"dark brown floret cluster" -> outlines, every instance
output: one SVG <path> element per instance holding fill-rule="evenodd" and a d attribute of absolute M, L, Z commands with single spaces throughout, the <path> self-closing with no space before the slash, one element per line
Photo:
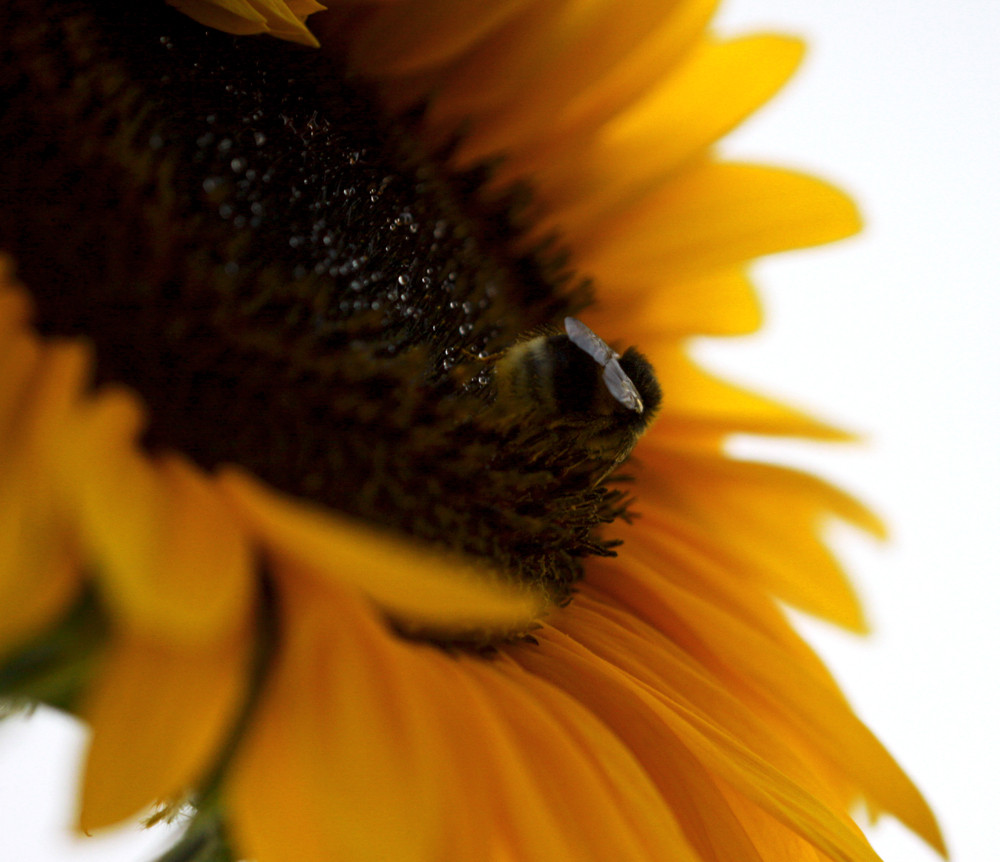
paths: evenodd
<path fill-rule="evenodd" d="M 624 511 L 624 495 L 601 484 L 609 466 L 575 443 L 573 419 L 524 413 L 499 422 L 491 407 L 490 364 L 475 357 L 500 351 L 525 331 L 559 321 L 585 304 L 585 292 L 551 249 L 517 252 L 517 195 L 486 203 L 478 192 L 489 167 L 456 176 L 445 169 L 445 154 L 423 152 L 406 121 L 381 115 L 361 82 L 345 80 L 329 55 L 264 38 L 242 39 L 206 30 L 163 4 L 57 2 L 44 18 L 30 2 L 14 0 L 0 10 L 0 81 L 4 95 L 0 131 L 0 245 L 17 259 L 20 276 L 36 295 L 38 326 L 47 334 L 86 336 L 96 347 L 98 382 L 120 381 L 140 392 L 149 409 L 148 448 L 177 448 L 207 469 L 228 461 L 241 464 L 282 490 L 490 559 L 508 572 L 548 584 L 563 599 L 580 573 L 580 557 L 610 552 L 596 530 Z"/>

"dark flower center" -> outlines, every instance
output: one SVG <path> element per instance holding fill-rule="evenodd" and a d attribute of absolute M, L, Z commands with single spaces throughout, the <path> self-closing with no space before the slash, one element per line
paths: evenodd
<path fill-rule="evenodd" d="M 442 154 L 423 151 L 406 118 L 388 118 L 360 82 L 347 80 L 330 55 L 266 38 L 237 38 L 203 28 L 164 4 L 60 1 L 41 14 L 29 0 L 8 0 L 0 11 L 0 140 L 0 248 L 13 254 L 37 304 L 37 326 L 47 334 L 86 336 L 97 346 L 96 380 L 124 382 L 141 394 L 151 414 L 146 447 L 180 449 L 205 468 L 237 462 L 284 491 L 489 559 L 514 575 L 547 584 L 556 598 L 565 598 L 580 573 L 579 557 L 610 551 L 594 530 L 623 511 L 622 495 L 603 486 L 611 465 L 573 441 L 580 422 L 555 415 L 498 418 L 489 362 L 474 357 L 501 351 L 522 334 L 575 312 L 586 300 L 557 257 L 511 251 L 518 236 L 515 198 L 487 204 L 479 192 L 487 169 L 460 175 L 446 171 Z"/>

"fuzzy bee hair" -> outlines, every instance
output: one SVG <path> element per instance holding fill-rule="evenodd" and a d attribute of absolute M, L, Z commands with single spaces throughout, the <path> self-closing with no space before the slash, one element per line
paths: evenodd
<path fill-rule="evenodd" d="M 646 358 L 632 346 L 621 355 L 580 321 L 567 316 L 564 323 L 566 332 L 547 332 L 516 342 L 498 356 L 495 367 L 496 406 L 510 415 L 533 414 L 536 418 L 563 421 L 577 429 L 581 440 L 595 455 L 616 465 L 625 460 L 658 411 L 662 396 L 653 368 Z"/>

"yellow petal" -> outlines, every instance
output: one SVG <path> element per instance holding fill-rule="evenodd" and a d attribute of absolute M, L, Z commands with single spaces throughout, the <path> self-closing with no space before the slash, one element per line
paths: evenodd
<path fill-rule="evenodd" d="M 610 784 L 624 813 L 635 820 L 639 837 L 648 844 L 647 853 L 651 859 L 700 860 L 688 842 L 673 812 L 666 804 L 644 767 L 614 733 L 592 713 L 560 689 L 529 673 L 510 661 L 496 661 L 497 669 L 511 676 L 516 685 L 533 695 L 561 725 L 558 732 L 577 742 L 584 751 L 588 752 L 600 769 L 606 772 Z"/>
<path fill-rule="evenodd" d="M 190 790 L 213 768 L 246 696 L 253 639 L 246 626 L 217 642 L 188 650 L 125 630 L 113 635 L 95 681 L 83 706 L 83 715 L 94 733 L 86 760 L 79 825 L 84 832 L 104 827 L 136 814 L 157 801 L 169 801 Z"/>
<path fill-rule="evenodd" d="M 699 437 L 740 432 L 781 436 L 791 436 L 834 441 L 851 440 L 851 436 L 843 431 L 772 399 L 756 394 L 712 375 L 701 368 L 688 356 L 685 347 L 672 340 L 651 338 L 636 342 L 655 368 L 663 396 L 663 406 L 657 420 L 644 439 L 643 448 L 649 448 L 653 441 L 662 441 L 662 448 L 668 448 L 676 438 L 687 435 Z M 657 322 L 652 316 L 647 322 L 651 326 Z"/>
<path fill-rule="evenodd" d="M 16 279 L 14 263 L 10 257 L 0 252 L 0 347 L 11 334 L 23 332 L 31 317 L 32 303 L 28 294 Z"/>
<path fill-rule="evenodd" d="M 0 647 L 5 648 L 28 637 L 56 617 L 67 607 L 79 590 L 80 576 L 76 544 L 67 510 L 46 454 L 54 435 L 61 431 L 84 381 L 90 355 L 78 344 L 61 344 L 43 349 L 27 335 L 0 344 L 0 377 L 6 387 L 0 408 L 0 441 L 5 456 L 0 466 L 0 606 L 5 608 L 0 635 Z"/>
<path fill-rule="evenodd" d="M 467 50 L 478 40 L 521 10 L 529 0 L 464 0 L 460 4 L 450 0 L 405 0 L 399 3 L 388 4 L 378 11 L 367 21 L 361 34 L 352 42 L 350 60 L 353 66 L 364 74 L 376 73 L 381 76 L 396 76 L 440 64 Z"/>
<path fill-rule="evenodd" d="M 585 4 L 568 4 L 562 21 L 556 25 L 560 38 L 527 69 L 518 89 L 511 91 L 505 105 L 496 106 L 481 118 L 459 145 L 456 158 L 460 165 L 466 165 L 487 157 L 520 149 L 529 149 L 536 139 L 544 139 L 548 127 L 577 96 L 584 94 L 641 47 L 651 33 L 658 33 L 678 7 L 674 4 L 638 4 L 630 8 L 628 15 L 622 15 L 620 4 L 613 2 L 597 2 Z"/>
<path fill-rule="evenodd" d="M 526 96 L 536 95 L 542 74 L 558 77 L 563 54 L 572 38 L 579 38 L 597 5 L 591 3 L 591 11 L 581 14 L 581 5 L 570 0 L 543 0 L 533 3 L 475 46 L 441 75 L 425 122 L 445 134 L 466 118 L 477 119 L 488 126 L 523 102 Z M 568 126 L 597 125 L 595 117 L 617 113 L 655 81 L 661 80 L 673 57 L 688 47 L 708 19 L 707 0 L 685 0 L 646 7 L 649 18 L 643 18 L 615 44 L 607 43 L 601 47 L 610 50 L 602 74 L 585 87 L 581 82 L 563 98 L 550 96 L 547 122 L 532 131 L 536 134 L 565 136 Z M 545 140 L 519 152 L 506 152 L 513 162 L 534 172 L 539 148 L 547 153 L 552 141 Z M 482 145 L 469 147 L 462 157 L 470 161 L 491 154 L 489 146 L 503 147 L 501 141 L 486 134 Z M 502 177 L 509 179 L 507 165 L 501 168 Z M 562 34 L 554 47 L 552 32 Z M 617 20 L 627 24 L 625 15 Z M 604 3 L 605 13 L 612 6 Z"/>
<path fill-rule="evenodd" d="M 685 838 L 683 832 L 648 775 L 621 741 L 592 714 L 565 693 L 518 667 L 513 661 L 500 659 L 487 666 L 467 663 L 468 670 L 478 678 L 485 691 L 492 692 L 497 709 L 519 737 L 518 746 L 530 761 L 546 762 L 539 774 L 556 786 L 541 787 L 545 798 L 558 799 L 562 817 L 568 818 L 584 839 L 587 851 L 594 859 L 646 859 L 699 860 Z M 497 671 L 510 678 L 501 686 L 495 678 Z"/>
<path fill-rule="evenodd" d="M 636 289 L 644 285 L 652 291 L 665 282 L 700 276 L 771 253 L 825 243 L 848 236 L 858 230 L 861 222 L 853 202 L 837 189 L 811 176 L 774 168 L 737 164 L 707 162 L 690 168 L 620 212 L 606 212 L 604 221 L 592 231 L 574 233 L 572 244 L 579 268 L 607 285 L 624 284 Z"/>
<path fill-rule="evenodd" d="M 736 562 L 743 576 L 758 579 L 768 590 L 796 607 L 856 631 L 866 629 L 860 605 L 843 569 L 824 543 L 821 529 L 835 516 L 881 537 L 885 529 L 875 515 L 846 493 L 806 473 L 776 466 L 687 453 L 682 455 L 661 449 L 654 442 L 643 449 L 648 470 L 643 472 L 642 498 L 654 516 L 659 511 L 678 515 L 711 538 L 717 551 Z"/>
<path fill-rule="evenodd" d="M 575 598 L 573 613 L 559 614 L 552 619 L 551 624 L 597 655 L 641 682 L 676 699 L 697 712 L 699 716 L 740 741 L 828 804 L 835 803 L 836 799 L 780 736 L 780 732 L 762 720 L 708 669 L 661 632 L 639 620 L 630 612 L 615 606 L 606 596 L 584 584 Z"/>
<path fill-rule="evenodd" d="M 531 862 L 563 857 L 584 860 L 669 858 L 694 862 L 668 813 L 630 755 L 590 716 L 581 725 L 549 710 L 517 681 L 498 676 L 492 667 L 476 659 L 456 660 L 431 647 L 400 643 L 383 631 L 348 591 L 338 596 L 296 580 L 283 593 L 286 637 L 271 685 L 232 774 L 233 824 L 241 851 L 263 862 L 284 859 L 507 859 Z M 601 776 L 625 773 L 636 783 L 625 791 Z M 643 808 L 637 810 L 614 797 L 619 792 Z M 462 787 L 462 806 L 452 802 L 455 786 Z M 566 697 L 550 691 L 551 698 L 571 705 Z M 543 757 L 551 768 L 537 768 Z"/>
<path fill-rule="evenodd" d="M 5 337 L 0 336 L 0 379 L 4 383 L 0 389 L 0 441 L 5 452 L 10 452 L 17 434 L 17 426 L 23 421 L 22 414 L 28 409 L 26 403 L 32 396 L 32 391 L 41 361 L 42 351 L 41 346 L 35 338 L 23 333 L 12 333 Z M 5 460 L 10 463 L 9 455 Z"/>
<path fill-rule="evenodd" d="M 723 673 L 732 692 L 803 742 L 821 769 L 840 775 L 854 793 L 862 792 L 873 804 L 891 813 L 943 853 L 943 839 L 932 812 L 920 793 L 869 729 L 854 714 L 827 670 L 784 621 L 783 632 L 761 628 L 762 618 L 745 619 L 716 604 L 702 593 L 680 585 L 684 572 L 675 584 L 669 555 L 660 550 L 650 563 L 632 559 L 596 564 L 588 573 L 588 581 L 603 594 L 611 596 L 666 635 L 696 660 Z"/>
<path fill-rule="evenodd" d="M 631 293 L 624 287 L 609 284 L 603 292 L 601 304 L 580 317 L 598 332 L 620 333 L 629 344 L 635 344 L 646 354 L 662 343 L 667 353 L 679 350 L 674 340 L 693 335 L 732 335 L 749 333 L 757 329 L 761 322 L 761 310 L 754 286 L 742 269 L 733 269 L 686 281 L 662 284 L 655 293 L 643 292 Z"/>
<path fill-rule="evenodd" d="M 507 100 L 525 83 L 552 47 L 552 33 L 573 0 L 535 0 L 504 21 L 487 36 L 445 69 L 439 70 L 424 92 L 434 92 L 424 122 L 426 130 L 444 137 L 453 134 L 457 126 L 474 116 L 488 116 Z"/>
<path fill-rule="evenodd" d="M 104 599 L 116 615 L 142 630 L 186 642 L 214 639 L 243 622 L 248 606 L 253 573 L 250 555 L 240 527 L 223 500 L 196 471 L 177 458 L 170 458 L 157 468 L 138 447 L 137 440 L 145 419 L 136 397 L 123 389 L 108 389 L 90 398 L 81 398 L 85 369 L 90 360 L 81 347 L 47 348 L 55 363 L 72 361 L 63 374 L 47 373 L 59 391 L 50 395 L 40 386 L 34 396 L 47 412 L 38 420 L 23 419 L 32 446 L 40 452 L 17 489 L 21 508 L 36 499 L 33 514 L 20 520 L 40 533 L 36 548 L 21 551 L 38 559 L 34 568 L 55 572 L 66 568 L 42 562 L 40 547 L 66 558 L 66 540 L 52 522 L 54 511 L 43 517 L 44 495 L 31 489 L 47 483 L 58 489 L 59 514 L 67 532 L 71 517 L 77 519 L 74 537 L 80 546 L 78 568 L 92 567 Z M 12 519 L 18 509 L 10 508 L 7 515 Z"/>
<path fill-rule="evenodd" d="M 130 581 L 124 612 L 135 626 L 186 642 L 215 638 L 230 629 L 241 625 L 249 613 L 253 587 L 256 583 L 257 575 L 247 539 L 227 500 L 200 471 L 178 455 L 164 457 L 155 467 L 165 501 L 163 516 L 166 521 L 163 544 L 155 558 L 145 570 L 122 574 Z"/>
<path fill-rule="evenodd" d="M 535 186 L 553 215 L 533 228 L 537 235 L 556 228 L 572 244 L 579 233 L 585 237 L 598 226 L 606 224 L 610 213 L 617 213 L 651 189 L 661 187 L 680 166 L 731 130 L 777 91 L 787 81 L 801 59 L 803 47 L 800 41 L 772 36 L 761 36 L 723 42 L 703 41 L 666 82 L 604 128 L 578 153 L 567 153 L 536 173 Z"/>
<path fill-rule="evenodd" d="M 532 146 L 527 153 L 511 153 L 512 163 L 519 166 L 522 171 L 536 174 L 559 162 L 559 154 L 579 150 L 579 143 L 614 117 L 622 115 L 671 77 L 672 72 L 684 66 L 718 6 L 718 0 L 676 0 L 669 5 L 665 4 L 663 17 L 622 60 L 588 88 L 575 94 L 551 125 L 544 128 L 545 140 Z"/>
<path fill-rule="evenodd" d="M 656 727 L 656 735 L 664 739 L 673 734 L 684 749 L 717 780 L 724 781 L 838 862 L 879 862 L 877 857 L 852 822 L 841 818 L 761 758 L 677 700 L 633 679 L 550 628 L 540 638 L 545 665 L 526 652 L 517 654 L 519 661 L 558 683 L 602 717 L 648 763 L 652 755 L 649 732 Z M 717 832 L 708 839 L 724 858 L 759 858 L 748 846 L 746 835 L 740 827 L 727 835 Z M 693 824 L 714 808 L 716 816 L 726 811 L 737 826 L 738 822 L 728 804 L 721 800 L 701 806 Z M 696 772 L 689 766 L 674 777 L 680 783 Z"/>
<path fill-rule="evenodd" d="M 770 35 L 761 35 L 723 41 L 705 39 L 666 80 L 607 128 L 600 138 L 608 151 L 628 158 L 626 174 L 649 177 L 679 164 L 728 132 L 772 97 L 788 80 L 801 62 L 805 47 L 799 39 Z"/>
<path fill-rule="evenodd" d="M 348 589 L 318 589 L 304 579 L 285 580 L 282 592 L 282 639 L 273 669 L 228 779 L 234 834 L 241 852 L 261 862 L 348 860 L 422 860 L 447 857 L 441 854 L 443 816 L 454 788 L 443 784 L 437 754 L 446 743 L 424 702 L 441 697 L 413 657 L 373 619 L 370 608 Z"/>
<path fill-rule="evenodd" d="M 0 505 L 4 511 L 0 518 L 0 607 L 5 608 L 0 626 L 0 654 L 28 639 L 55 620 L 67 609 L 79 592 L 81 585 L 78 550 L 63 520 L 54 515 L 44 496 L 35 494 L 37 487 L 26 485 L 14 486 L 10 495 L 5 487 L 0 493 Z"/>
<path fill-rule="evenodd" d="M 638 697 L 602 674 L 596 661 L 590 666 L 578 661 L 551 641 L 559 636 L 558 632 L 546 630 L 539 637 L 540 647 L 513 651 L 512 655 L 524 668 L 567 692 L 606 724 L 636 756 L 673 812 L 697 858 L 710 859 L 735 859 L 764 862 L 747 838 L 712 776 L 680 742 L 669 726 Z"/>
<path fill-rule="evenodd" d="M 167 0 L 168 3 L 195 20 L 206 26 L 239 35 L 266 32 L 266 19 L 249 0 Z"/>
<path fill-rule="evenodd" d="M 241 741 L 239 754 L 227 777 L 227 792 L 233 841 L 240 858 L 251 858 L 260 862 L 281 862 L 292 859 L 302 862 L 325 862 L 330 859 L 329 822 L 339 814 L 326 811 L 316 784 L 315 771 L 303 754 L 305 744 L 313 740 L 301 730 L 303 708 L 294 700 L 285 700 L 296 695 L 281 677 L 283 664 L 273 670 L 272 690 L 255 708 L 255 723 Z M 330 780 L 335 780 L 336 766 L 330 764 Z"/>
<path fill-rule="evenodd" d="M 165 521 L 165 499 L 152 467 L 138 450 L 136 441 L 144 423 L 143 410 L 135 396 L 123 389 L 108 389 L 98 397 L 80 404 L 67 419 L 56 438 L 49 444 L 53 463 L 78 520 L 83 548 L 99 572 L 107 600 L 121 608 L 143 604 L 140 586 L 141 575 L 152 567 L 161 548 Z"/>
<path fill-rule="evenodd" d="M 705 536 L 680 517 L 665 517 L 661 511 L 653 515 L 646 510 L 642 516 L 643 530 L 625 535 L 625 544 L 614 561 L 595 561 L 588 571 L 588 583 L 601 582 L 603 594 L 618 597 L 620 592 L 606 589 L 606 579 L 618 577 L 624 590 L 634 595 L 634 601 L 623 602 L 662 631 L 672 631 L 676 618 L 654 620 L 640 611 L 647 601 L 651 607 L 660 609 L 663 601 L 659 588 L 668 581 L 678 588 L 694 593 L 751 629 L 767 637 L 786 651 L 786 660 L 795 662 L 835 688 L 835 683 L 823 664 L 792 627 L 788 618 L 764 587 L 733 576 L 741 565 L 719 553 L 711 541 L 706 547 Z M 688 647 L 698 654 L 696 642 Z"/>
<path fill-rule="evenodd" d="M 326 5 L 315 0 L 284 0 L 284 2 L 290 12 L 301 20 L 315 13 L 326 10 Z"/>
<path fill-rule="evenodd" d="M 481 688 L 494 722 L 494 748 L 497 764 L 506 767 L 498 791 L 531 811 L 534 821 L 514 840 L 527 848 L 547 840 L 558 849 L 554 852 L 527 851 L 527 857 L 540 859 L 565 858 L 584 860 L 622 859 L 639 860 L 650 858 L 626 816 L 602 782 L 587 752 L 564 734 L 558 723 L 517 685 L 489 669 L 468 662 L 467 671 Z"/>
<path fill-rule="evenodd" d="M 303 23 L 306 16 L 326 8 L 310 0 L 292 0 L 288 3 L 281 0 L 167 0 L 170 4 L 198 22 L 207 26 L 237 35 L 269 33 L 278 37 L 313 47 L 319 44 Z"/>
<path fill-rule="evenodd" d="M 524 629 L 541 612 L 544 602 L 537 594 L 501 582 L 486 566 L 423 545 L 404 536 L 287 497 L 269 489 L 239 468 L 226 468 L 218 481 L 247 525 L 274 558 L 294 561 L 325 584 L 349 584 L 366 595 L 401 625 L 441 632 L 498 632 Z"/>
<path fill-rule="evenodd" d="M 751 699 L 745 698 L 726 676 L 718 677 L 714 674 L 722 666 L 704 665 L 667 636 L 636 619 L 631 612 L 613 607 L 607 598 L 585 586 L 575 599 L 573 613 L 559 614 L 552 624 L 599 657 L 642 683 L 691 709 L 705 722 L 737 741 L 791 780 L 847 823 L 853 806 L 860 788 L 856 782 L 850 782 L 850 794 L 840 794 L 840 783 L 830 785 L 821 779 L 829 771 L 817 766 L 814 758 L 800 753 L 801 739 Z M 772 859 L 771 846 L 780 841 L 795 847 L 798 854 L 790 858 L 809 858 L 816 855 L 801 838 L 789 831 L 781 838 L 782 826 L 747 803 L 732 805 L 742 796 L 734 792 L 725 796 L 744 827 L 748 820 L 761 826 L 758 847 L 769 847 L 766 859 Z M 861 757 L 865 752 L 841 747 L 842 759 Z M 773 858 L 785 858 L 774 852 Z"/>
<path fill-rule="evenodd" d="M 305 18 L 312 14 L 324 10 L 324 6 L 311 0 L 250 0 L 255 9 L 263 15 L 267 22 L 267 32 L 274 36 L 311 47 L 318 47 L 319 43 L 305 25 Z"/>
<path fill-rule="evenodd" d="M 32 376 L 38 372 L 42 349 L 38 340 L 28 328 L 32 310 L 31 300 L 26 291 L 14 280 L 13 263 L 8 256 L 0 253 L 0 445 L 5 453 L 10 452 L 13 445 L 14 424 L 21 422 L 20 413 L 28 409 L 24 403 L 30 396 Z M 10 462 L 9 456 L 5 461 Z"/>
<path fill-rule="evenodd" d="M 739 793 L 723 785 L 721 789 L 723 794 L 747 835 L 756 846 L 767 848 L 767 862 L 829 862 L 829 857 L 815 846 L 764 811 Z"/>

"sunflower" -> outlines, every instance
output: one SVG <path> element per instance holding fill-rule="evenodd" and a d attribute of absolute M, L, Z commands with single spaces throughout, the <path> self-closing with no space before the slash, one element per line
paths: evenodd
<path fill-rule="evenodd" d="M 781 87 L 801 58 L 800 43 L 772 35 L 722 41 L 707 30 L 714 4 L 695 0 L 629 5 L 599 0 L 402 0 L 392 3 L 255 0 L 54 1 L 43 16 L 31 0 L 10 0 L 0 11 L 4 101 L 0 281 L 0 692 L 10 704 L 45 702 L 82 717 L 93 733 L 82 777 L 80 829 L 97 830 L 145 810 L 188 819 L 171 859 L 344 860 L 876 860 L 850 813 L 858 803 L 895 816 L 943 852 L 936 821 L 914 785 L 852 711 L 821 662 L 790 626 L 784 604 L 863 631 L 862 609 L 819 532 L 834 517 L 879 535 L 879 520 L 839 490 L 796 470 L 728 457 L 724 446 L 734 432 L 841 440 L 839 430 L 702 372 L 684 352 L 690 336 L 745 334 L 760 323 L 745 265 L 759 255 L 840 239 L 859 227 L 852 202 L 821 180 L 775 168 L 719 162 L 711 145 Z"/>

